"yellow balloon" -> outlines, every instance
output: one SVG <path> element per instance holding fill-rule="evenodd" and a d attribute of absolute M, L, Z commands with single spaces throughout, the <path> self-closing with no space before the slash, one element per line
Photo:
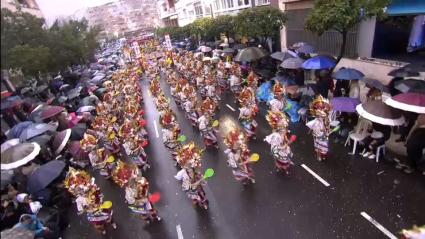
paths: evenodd
<path fill-rule="evenodd" d="M 255 153 L 251 155 L 250 160 L 251 161 L 255 162 L 259 161 L 260 157 L 258 153 Z"/>
<path fill-rule="evenodd" d="M 214 127 L 220 126 L 219 125 L 219 121 L 217 120 L 215 120 L 212 125 Z"/>

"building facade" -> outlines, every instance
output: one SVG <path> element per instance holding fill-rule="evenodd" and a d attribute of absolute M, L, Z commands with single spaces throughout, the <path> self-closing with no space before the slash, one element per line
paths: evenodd
<path fill-rule="evenodd" d="M 278 8 L 278 0 L 160 0 L 158 3 L 158 9 L 161 22 L 162 22 L 162 26 L 184 26 L 191 23 L 197 19 L 205 17 L 214 17 L 222 15 L 235 15 L 241 10 L 258 6 L 266 6 L 270 5 Z"/>
<path fill-rule="evenodd" d="M 35 0 L 1 0 L 1 8 L 6 8 L 14 12 L 18 10 L 18 7 L 21 11 L 29 13 L 39 18 L 44 18 L 43 14 Z"/>
<path fill-rule="evenodd" d="M 88 21 L 90 26 L 96 26 L 100 27 L 101 31 L 100 37 L 104 38 L 119 37 L 146 32 L 152 32 L 155 27 L 159 25 L 155 1 L 149 0 L 123 0 L 121 1 L 113 2 L 87 9 L 85 16 Z"/>

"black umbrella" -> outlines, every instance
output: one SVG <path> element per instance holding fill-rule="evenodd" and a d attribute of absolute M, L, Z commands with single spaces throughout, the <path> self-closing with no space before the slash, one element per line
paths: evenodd
<path fill-rule="evenodd" d="M 57 124 L 36 123 L 33 123 L 33 124 L 24 129 L 20 136 L 19 137 L 21 141 L 22 142 L 23 142 L 34 137 L 41 135 L 48 131 L 56 131 L 56 130 L 58 126 Z"/>
<path fill-rule="evenodd" d="M 87 128 L 86 124 L 82 123 L 76 125 L 72 128 L 71 129 L 71 133 L 70 140 L 73 141 L 77 141 L 83 139 L 85 131 L 87 130 Z"/>
<path fill-rule="evenodd" d="M 363 78 L 363 80 L 366 84 L 369 87 L 373 87 L 383 92 L 389 93 L 390 91 L 388 87 L 384 85 L 379 81 L 374 79 L 368 78 Z"/>
<path fill-rule="evenodd" d="M 34 172 L 29 176 L 28 183 L 28 191 L 31 193 L 35 193 L 45 188 L 61 174 L 66 165 L 63 161 L 55 160 L 53 160 L 41 166 Z"/>
<path fill-rule="evenodd" d="M 403 93 L 412 92 L 421 93 L 425 93 L 425 82 L 424 80 L 406 79 L 405 80 L 401 80 L 396 82 L 394 88 L 398 90 Z"/>
<path fill-rule="evenodd" d="M 237 44 L 232 47 L 232 48 L 238 50 L 240 50 L 246 48 L 246 46 L 242 44 Z"/>
<path fill-rule="evenodd" d="M 389 76 L 398 77 L 413 77 L 421 75 L 418 72 L 414 70 L 411 67 L 407 66 L 406 66 L 404 67 L 393 70 L 388 73 Z"/>

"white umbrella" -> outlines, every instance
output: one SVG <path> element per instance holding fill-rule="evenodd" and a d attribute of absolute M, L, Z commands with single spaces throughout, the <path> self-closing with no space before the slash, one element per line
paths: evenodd
<path fill-rule="evenodd" d="M 31 143 L 24 143 L 16 145 L 7 149 L 3 152 L 1 154 L 1 170 L 8 170 L 20 167 L 21 166 L 26 164 L 31 161 L 39 154 L 40 150 L 41 149 L 39 144 L 33 142 Z"/>

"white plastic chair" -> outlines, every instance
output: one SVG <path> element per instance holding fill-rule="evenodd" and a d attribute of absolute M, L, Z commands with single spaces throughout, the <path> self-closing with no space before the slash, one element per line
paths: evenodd
<path fill-rule="evenodd" d="M 353 140 L 354 144 L 353 146 L 353 150 L 350 154 L 354 155 L 355 154 L 358 142 L 361 141 L 369 135 L 368 130 L 368 129 L 372 124 L 369 120 L 363 119 L 359 119 L 359 121 L 354 130 L 350 132 L 344 145 L 345 146 L 350 145 L 350 140 Z"/>

